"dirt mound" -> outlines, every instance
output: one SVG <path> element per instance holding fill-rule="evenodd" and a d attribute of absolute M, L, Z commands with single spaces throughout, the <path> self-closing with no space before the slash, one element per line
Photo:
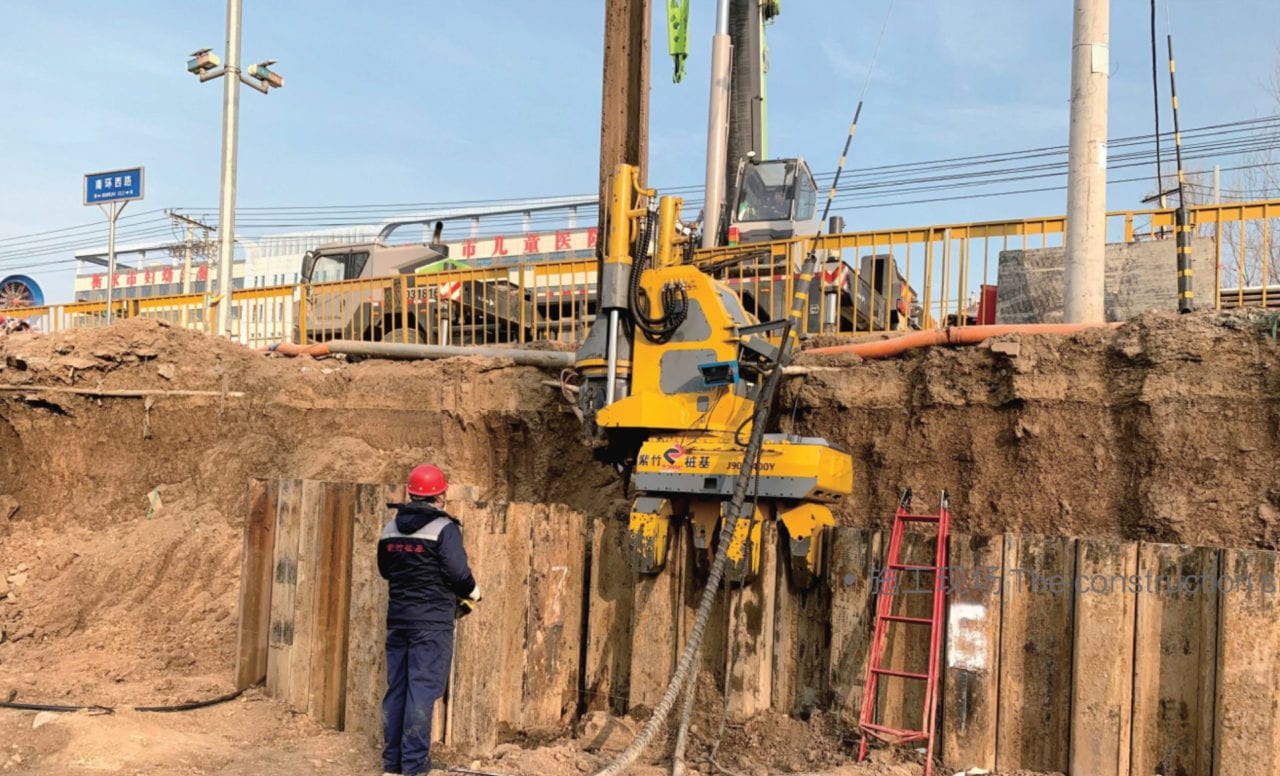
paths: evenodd
<path fill-rule="evenodd" d="M 59 331 L 46 335 L 27 331 L 0 339 L 0 360 L 3 364 L 3 382 L 12 385 L 35 384 L 45 379 L 68 385 L 77 384 L 106 389 L 117 383 L 116 377 L 127 379 L 129 387 L 175 385 L 190 390 L 219 390 L 223 377 L 261 375 L 270 369 L 260 354 L 229 341 L 170 326 L 162 322 L 143 319 L 126 319 L 108 327 Z"/>

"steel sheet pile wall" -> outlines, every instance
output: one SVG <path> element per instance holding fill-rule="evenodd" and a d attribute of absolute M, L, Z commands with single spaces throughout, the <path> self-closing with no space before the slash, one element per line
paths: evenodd
<path fill-rule="evenodd" d="M 1023 535 L 951 536 L 939 747 L 947 768 L 1025 769 L 1107 775 L 1280 773 L 1280 671 L 1273 656 L 1280 651 L 1276 553 Z M 521 732 L 565 731 L 581 712 L 652 707 L 660 697 L 693 621 L 703 564 L 687 530 L 675 530 L 665 573 L 639 577 L 626 566 L 626 527 L 619 519 L 591 519 L 560 505 L 482 503 L 455 498 L 450 505 L 464 520 L 465 540 L 486 600 L 459 625 L 450 689 L 438 708 L 436 738 L 459 750 L 481 752 Z M 267 692 L 324 723 L 378 738 L 384 675 L 382 642 L 386 589 L 376 570 L 374 544 L 389 514 L 385 504 L 401 495 L 398 487 L 283 480 L 251 483 L 243 571 L 237 681 L 243 686 L 265 677 Z M 854 732 L 860 711 L 884 540 L 879 531 L 839 527 L 826 535 L 827 575 L 813 591 L 796 591 L 788 579 L 774 524 L 762 530 L 762 570 L 755 581 L 720 597 L 708 627 L 700 665 L 719 684 L 729 672 L 732 716 L 742 718 L 769 711 L 798 715 L 825 709 Z M 901 681 L 881 688 L 879 717 L 905 727 L 919 725 L 920 690 Z M 913 672 L 925 670 L 928 636 L 918 627 L 890 644 L 886 664 Z M 922 579 L 917 592 L 909 582 L 895 611 L 911 615 L 927 605 L 931 579 Z M 907 555 L 931 553 L 929 536 L 913 535 L 903 545 Z"/>

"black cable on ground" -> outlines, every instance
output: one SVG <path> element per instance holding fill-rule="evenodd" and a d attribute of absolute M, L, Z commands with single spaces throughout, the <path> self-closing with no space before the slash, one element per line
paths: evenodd
<path fill-rule="evenodd" d="M 0 701 L 0 708 L 5 708 L 17 710 L 43 712 L 76 712 L 85 710 L 98 711 L 104 713 L 114 713 L 115 709 L 111 707 L 93 705 L 89 706 L 73 706 L 48 704 L 26 703 L 7 701 Z"/>
<path fill-rule="evenodd" d="M 243 694 L 244 690 L 238 690 L 222 696 L 210 699 L 182 704 L 163 706 L 141 707 L 134 707 L 132 711 L 141 712 L 167 713 L 189 711 L 216 705 L 236 699 Z"/>
<path fill-rule="evenodd" d="M 104 713 L 113 713 L 120 708 L 102 705 L 67 705 L 26 703 L 11 701 L 0 701 L 0 708 L 30 711 L 66 712 L 71 713 L 88 710 Z M 231 701 L 241 696 L 246 691 L 242 689 L 215 698 L 181 704 L 161 706 L 134 706 L 127 709 L 137 712 L 162 713 L 190 711 Z"/>

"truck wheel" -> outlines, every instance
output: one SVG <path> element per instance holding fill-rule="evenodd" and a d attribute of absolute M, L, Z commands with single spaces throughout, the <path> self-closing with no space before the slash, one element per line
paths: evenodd
<path fill-rule="evenodd" d="M 416 328 L 407 328 L 397 327 L 386 331 L 381 336 L 380 341 L 384 343 L 415 344 L 425 344 L 421 332 Z"/>

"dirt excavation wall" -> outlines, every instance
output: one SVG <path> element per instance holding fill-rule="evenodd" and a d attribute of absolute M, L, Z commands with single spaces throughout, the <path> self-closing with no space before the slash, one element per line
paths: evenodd
<path fill-rule="evenodd" d="M 592 462 L 589 449 L 576 443 L 577 418 L 542 384 L 544 373 L 483 360 L 411 364 L 271 360 L 237 346 L 141 321 L 129 321 L 106 330 L 0 338 L 0 502 L 0 693 L 34 701 L 150 704 L 217 695 L 227 690 L 231 678 L 242 537 L 250 477 L 302 477 L 346 481 L 396 481 L 422 460 L 440 461 L 452 478 L 486 499 L 573 504 L 589 513 L 614 513 L 623 508 L 613 469 Z M 98 398 L 66 390 L 201 391 L 205 394 Z"/>
<path fill-rule="evenodd" d="M 1001 337 L 975 349 L 922 351 L 900 360 L 854 364 L 831 356 L 801 355 L 800 363 L 833 366 L 785 383 L 779 408 L 784 428 L 827 436 L 852 451 L 855 461 L 854 493 L 837 510 L 840 521 L 850 525 L 885 524 L 903 487 L 913 487 L 919 495 L 949 490 L 958 530 L 987 536 L 1008 531 L 1272 549 L 1280 545 L 1280 349 L 1269 337 L 1273 318 L 1252 319 L 1206 313 L 1185 318 L 1148 315 L 1116 331 L 1099 331 L 1069 338 Z"/>
<path fill-rule="evenodd" d="M 621 516 L 627 504 L 613 470 L 594 461 L 579 440 L 577 420 L 539 371 L 483 359 L 413 364 L 270 359 L 228 344 L 142 321 L 128 321 L 106 330 L 0 338 L 0 690 L 31 701 L 163 703 L 224 693 L 234 682 L 241 547 L 251 478 L 393 483 L 423 459 L 443 462 L 455 482 L 472 485 L 479 501 L 561 505 L 590 519 Z M 1059 340 L 1007 337 L 975 349 L 923 351 L 876 364 L 802 354 L 807 375 L 787 381 L 779 405 L 783 428 L 833 438 L 855 457 L 854 493 L 835 510 L 845 527 L 886 527 L 901 488 L 911 486 L 922 500 L 948 489 L 958 532 L 976 536 L 1023 535 L 1271 550 L 1280 544 L 1280 361 L 1267 321 L 1205 314 L 1183 318 L 1151 316 L 1120 329 Z M 773 687 L 779 658 L 795 648 L 754 640 L 739 646 L 735 688 Z M 666 665 L 633 666 L 615 653 L 610 682 L 626 675 L 628 688 L 599 688 L 637 707 L 667 673 Z M 662 577 L 630 598 L 640 617 L 650 601 L 669 607 L 696 586 L 694 575 Z M 809 599 L 775 596 L 773 617 L 805 618 Z M 822 632 L 834 633 L 856 615 L 832 605 Z M 1241 674 L 1222 681 L 1255 688 L 1262 679 Z M 778 698 L 805 695 L 795 677 Z M 678 620 L 668 630 L 645 632 L 678 640 Z M 68 392 L 127 391 L 125 397 Z M 1244 614 L 1265 620 L 1266 610 L 1253 608 Z M 857 660 L 832 651 L 829 662 Z"/>

